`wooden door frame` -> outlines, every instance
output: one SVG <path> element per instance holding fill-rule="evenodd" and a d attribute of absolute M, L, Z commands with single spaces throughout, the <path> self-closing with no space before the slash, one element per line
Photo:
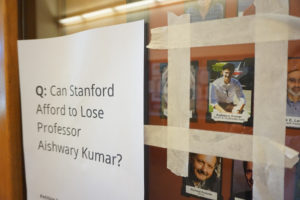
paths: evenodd
<path fill-rule="evenodd" d="M 0 0 L 0 199 L 11 200 L 19 200 L 26 199 L 24 171 L 24 163 L 23 158 L 21 118 L 20 95 L 19 83 L 18 60 L 17 50 L 18 28 L 18 0 Z"/>

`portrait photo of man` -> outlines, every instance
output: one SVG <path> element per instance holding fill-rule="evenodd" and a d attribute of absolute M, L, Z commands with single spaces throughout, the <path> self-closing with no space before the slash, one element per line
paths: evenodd
<path fill-rule="evenodd" d="M 190 119 L 194 121 L 196 120 L 197 116 L 196 110 L 196 106 L 197 92 L 196 94 L 197 88 L 197 79 L 198 65 L 198 61 L 193 61 L 191 62 L 190 71 Z M 161 113 L 161 117 L 165 119 L 168 115 L 167 111 L 168 103 L 168 67 L 167 69 L 168 63 L 161 63 L 160 65 L 161 79 L 161 90 L 160 94 L 161 98 L 161 108 L 160 106 Z"/>
<path fill-rule="evenodd" d="M 235 66 L 231 63 L 227 63 L 223 66 L 222 73 L 222 77 L 219 78 L 214 81 L 211 86 L 211 91 L 210 96 L 211 104 L 215 110 L 216 109 L 218 112 L 225 113 L 231 113 L 240 114 L 243 112 L 246 102 L 242 87 L 240 83 L 237 79 L 232 78 L 233 72 L 234 74 Z M 234 102 L 234 98 L 237 98 L 238 102 L 236 105 Z"/>
<path fill-rule="evenodd" d="M 234 200 L 252 200 L 253 177 L 253 164 L 252 162 L 244 161 L 234 161 L 233 181 L 233 195 L 231 199 Z"/>
<path fill-rule="evenodd" d="M 241 60 L 224 61 L 212 60 L 207 60 L 208 80 L 208 103 L 206 119 L 209 122 L 214 122 L 218 121 L 220 122 L 241 123 L 247 126 L 252 126 L 253 122 L 253 109 L 252 105 L 253 99 L 254 77 L 254 58 L 245 58 Z"/>
<path fill-rule="evenodd" d="M 207 155 L 190 153 L 189 172 L 189 176 L 183 180 L 183 191 L 184 195 L 188 196 L 190 195 L 198 197 L 202 197 L 206 199 L 219 199 L 219 196 L 221 188 L 221 182 L 220 178 L 221 174 L 221 160 L 219 157 Z"/>
<path fill-rule="evenodd" d="M 287 98 L 286 115 L 289 117 L 300 117 L 300 59 L 289 59 L 288 64 L 287 86 Z"/>

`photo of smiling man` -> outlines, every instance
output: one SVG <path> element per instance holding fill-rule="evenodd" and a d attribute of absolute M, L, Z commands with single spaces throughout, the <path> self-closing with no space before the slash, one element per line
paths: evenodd
<path fill-rule="evenodd" d="M 253 118 L 252 117 L 252 102 L 253 96 L 254 74 L 254 58 L 246 58 L 242 60 L 224 61 L 210 60 L 207 62 L 208 76 L 208 88 L 209 92 L 208 97 L 208 105 L 207 120 L 211 122 L 213 121 L 226 122 L 241 123 L 245 125 L 251 126 Z"/>
<path fill-rule="evenodd" d="M 221 158 L 214 156 L 199 154 L 190 153 L 189 172 L 189 176 L 183 179 L 183 194 L 186 196 L 190 196 L 201 197 L 207 199 L 211 199 L 215 200 L 219 199 L 221 191 L 221 182 L 220 178 L 221 174 Z"/>
<path fill-rule="evenodd" d="M 287 90 L 287 116 L 289 116 L 300 117 L 300 59 L 290 59 L 288 63 L 288 71 Z"/>
<path fill-rule="evenodd" d="M 233 72 L 234 74 L 235 67 L 232 63 L 228 63 L 223 66 L 222 73 L 222 77 L 221 77 L 217 79 L 212 83 L 211 90 L 211 103 L 217 111 L 221 112 L 222 113 L 233 113 L 241 114 L 246 103 L 245 96 L 243 92 L 242 87 L 239 81 L 233 78 L 232 79 Z M 238 104 L 234 104 L 234 97 L 236 96 L 238 100 Z"/>
<path fill-rule="evenodd" d="M 300 128 L 300 59 L 289 59 L 288 62 L 287 86 L 287 94 L 286 115 L 286 123 L 288 127 L 299 128 Z"/>

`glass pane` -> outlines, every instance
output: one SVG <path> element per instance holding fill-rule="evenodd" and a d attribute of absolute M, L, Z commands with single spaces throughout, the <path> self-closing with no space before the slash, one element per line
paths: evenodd
<path fill-rule="evenodd" d="M 23 8 L 21 14 L 24 39 L 56 37 L 94 28 L 130 22 L 143 19 L 145 23 L 146 45 L 150 40 L 150 30 L 154 28 L 168 26 L 168 11 L 180 15 L 186 13 L 191 15 L 191 23 L 212 20 L 220 20 L 226 18 L 239 17 L 255 14 L 255 4 L 253 0 L 148 0 L 141 1 L 127 0 L 23 0 Z M 191 48 L 190 68 L 191 72 L 190 80 L 190 128 L 213 131 L 218 131 L 242 134 L 253 134 L 254 81 L 255 61 L 255 44 L 249 44 L 197 47 Z M 212 196 L 223 200 L 236 199 L 251 199 L 252 193 L 252 163 L 206 155 L 191 153 L 189 157 L 189 178 L 183 178 L 172 173 L 166 168 L 166 149 L 147 146 L 146 151 L 146 199 L 181 199 L 208 198 Z M 168 72 L 168 50 L 154 50 L 145 48 L 146 52 L 145 56 L 146 90 L 145 108 L 146 116 L 145 124 L 158 125 L 168 125 L 168 114 L 167 110 L 168 102 L 167 88 Z M 285 199 L 293 199 L 300 198 L 299 191 L 299 173 L 300 169 L 299 164 L 292 169 L 286 169 L 285 178 Z M 286 132 L 286 145 L 300 151 L 299 128 L 289 127 Z M 300 59 L 300 41 L 289 41 L 289 59 Z M 290 0 L 290 15 L 300 17 L 300 0 Z M 221 110 L 243 117 L 239 120 L 218 118 L 215 112 Z M 229 87 L 221 91 L 215 87 L 225 87 L 223 82 L 217 83 L 225 76 L 226 66 L 231 80 L 236 81 Z M 200 170 L 203 165 L 207 166 L 207 170 Z M 222 98 L 222 102 L 215 101 Z M 221 108 L 215 107 L 217 103 Z"/>

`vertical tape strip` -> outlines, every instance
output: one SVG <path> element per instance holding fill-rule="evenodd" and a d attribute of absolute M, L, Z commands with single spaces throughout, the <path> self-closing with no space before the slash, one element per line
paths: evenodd
<path fill-rule="evenodd" d="M 281 41 L 277 42 L 255 43 L 255 70 L 254 109 L 254 136 L 263 136 L 280 144 L 285 144 L 285 127 L 286 105 L 287 63 L 288 41 Z M 271 150 L 272 148 L 261 140 L 257 140 L 253 139 L 253 177 L 254 181 L 253 192 L 253 199 L 284 199 L 284 156 L 275 154 Z M 288 14 L 288 0 L 260 0 L 256 2 L 256 14 L 269 13 L 273 13 Z M 256 34 L 261 34 L 261 30 L 256 30 Z M 276 162 L 276 166 L 271 164 Z"/>
<path fill-rule="evenodd" d="M 185 128 L 189 128 L 189 120 L 190 116 L 189 112 L 190 70 L 190 48 L 180 48 L 178 49 L 174 49 L 168 50 L 168 126 L 172 126 Z M 182 176 L 188 176 L 188 157 L 189 153 L 181 151 L 173 150 L 168 149 L 167 154 L 167 166 L 171 171 L 177 175 Z M 190 23 L 190 19 L 189 15 L 183 15 L 179 17 L 169 12 L 168 17 L 168 26 L 180 24 Z M 168 32 L 168 40 L 170 42 L 183 39 L 184 40 L 189 40 L 190 36 L 189 29 L 186 29 L 184 33 L 179 36 L 181 38 L 178 38 L 178 33 L 171 31 Z M 178 143 L 175 137 L 172 137 L 172 132 L 168 132 L 168 141 L 169 145 Z M 180 142 L 188 146 L 188 139 L 186 139 Z"/>
<path fill-rule="evenodd" d="M 287 42 L 276 42 L 256 44 L 255 49 L 255 86 L 254 111 L 255 115 L 254 120 L 254 136 L 263 136 L 275 141 L 280 144 L 284 145 L 285 139 L 286 86 L 287 46 Z M 275 153 L 269 150 L 273 149 L 267 144 L 261 140 L 253 140 L 253 172 L 254 182 L 253 195 L 254 199 L 283 199 L 284 189 L 284 157 Z M 261 164 L 263 163 L 270 163 L 267 165 Z M 276 162 L 276 166 L 271 164 Z"/>

